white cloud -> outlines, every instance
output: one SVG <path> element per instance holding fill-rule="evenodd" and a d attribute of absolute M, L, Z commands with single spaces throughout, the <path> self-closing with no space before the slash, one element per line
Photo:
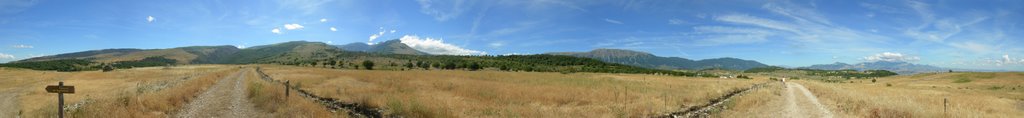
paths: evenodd
<path fill-rule="evenodd" d="M 10 46 L 13 48 L 34 48 L 34 46 L 28 45 L 18 44 L 20 45 L 16 45 Z"/>
<path fill-rule="evenodd" d="M 958 48 L 963 49 L 976 53 L 989 53 L 993 51 L 994 50 L 992 46 L 987 45 L 973 42 L 966 42 L 958 43 L 952 42 L 954 43 L 949 43 L 950 46 Z"/>
<path fill-rule="evenodd" d="M 323 18 L 318 21 L 322 22 L 326 22 L 328 20 L 325 18 Z"/>
<path fill-rule="evenodd" d="M 279 28 L 275 28 L 271 30 L 272 33 L 277 34 L 281 34 L 281 32 Z"/>
<path fill-rule="evenodd" d="M 368 43 L 372 43 L 373 41 L 374 40 L 380 37 L 380 35 L 376 34 L 374 34 L 370 36 L 369 39 Z"/>
<path fill-rule="evenodd" d="M 338 30 L 334 27 L 330 27 L 330 30 L 332 31 L 336 31 Z"/>
<path fill-rule="evenodd" d="M 369 37 L 369 41 L 366 43 L 371 43 L 376 39 L 383 36 L 383 35 L 388 31 L 383 28 L 384 27 L 380 27 L 378 28 L 379 32 L 377 34 L 373 34 Z M 396 30 L 391 30 L 390 33 L 392 33 L 396 32 Z"/>
<path fill-rule="evenodd" d="M 15 59 L 15 56 L 10 54 L 0 53 L 0 59 Z"/>
<path fill-rule="evenodd" d="M 489 43 L 488 46 L 492 48 L 499 48 L 505 45 L 503 42 L 491 42 L 493 43 Z"/>
<path fill-rule="evenodd" d="M 246 46 L 244 45 L 238 44 L 240 45 L 234 45 L 235 47 L 241 49 L 246 48 Z"/>
<path fill-rule="evenodd" d="M 879 61 L 898 62 L 908 62 L 917 61 L 921 59 L 919 57 L 906 55 L 900 53 L 884 52 L 883 53 L 877 54 L 870 56 L 864 57 L 861 59 L 867 61 L 872 62 Z"/>
<path fill-rule="evenodd" d="M 291 24 L 285 24 L 284 27 L 286 30 L 291 30 L 302 29 L 305 27 L 303 26 L 298 24 L 294 24 L 295 23 Z"/>
<path fill-rule="evenodd" d="M 156 19 L 152 16 L 148 16 L 147 18 L 147 22 L 150 23 L 154 21 Z"/>
<path fill-rule="evenodd" d="M 625 24 L 623 22 L 615 20 L 609 19 L 605 18 L 607 19 L 604 19 L 604 21 L 615 24 Z"/>
<path fill-rule="evenodd" d="M 428 38 L 421 38 L 417 36 L 406 35 L 399 39 L 403 43 L 417 50 L 432 54 L 447 55 L 485 55 L 486 52 L 479 51 L 466 49 L 450 44 L 444 43 L 442 39 L 435 39 L 427 37 Z"/>
<path fill-rule="evenodd" d="M 689 24 L 689 22 L 679 19 L 669 19 L 668 22 L 668 24 L 673 25 L 682 25 Z"/>

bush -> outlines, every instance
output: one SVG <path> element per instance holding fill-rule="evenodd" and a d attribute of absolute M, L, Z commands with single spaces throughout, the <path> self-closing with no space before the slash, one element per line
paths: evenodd
<path fill-rule="evenodd" d="M 959 78 L 955 80 L 954 79 L 953 83 L 967 83 L 972 81 L 971 79 L 965 78 Z"/>
<path fill-rule="evenodd" d="M 876 79 L 872 79 L 871 82 L 874 83 L 876 82 Z"/>
<path fill-rule="evenodd" d="M 368 60 L 364 60 L 362 63 L 363 67 L 367 70 L 373 70 L 374 63 L 373 62 Z"/>
<path fill-rule="evenodd" d="M 889 83 L 886 83 L 887 88 L 888 87 L 889 87 L 893 86 Z"/>

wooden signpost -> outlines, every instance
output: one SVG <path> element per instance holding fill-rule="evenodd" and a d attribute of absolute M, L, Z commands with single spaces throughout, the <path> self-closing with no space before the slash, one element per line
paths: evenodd
<path fill-rule="evenodd" d="M 62 81 L 57 84 L 59 85 L 50 85 L 45 88 L 46 91 L 50 93 L 57 93 L 58 95 L 58 116 L 59 118 L 63 118 L 64 114 L 63 109 L 64 103 L 64 99 L 63 95 L 64 93 L 73 94 L 75 90 L 74 91 L 74 86 L 65 86 Z"/>

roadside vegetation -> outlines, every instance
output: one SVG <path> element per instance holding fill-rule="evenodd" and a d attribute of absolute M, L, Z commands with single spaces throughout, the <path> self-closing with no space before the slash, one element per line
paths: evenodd
<path fill-rule="evenodd" d="M 337 112 L 337 114 L 332 113 L 322 106 L 298 95 L 296 90 L 291 90 L 290 95 L 285 95 L 285 88 L 282 84 L 274 83 L 260 79 L 260 76 L 255 71 L 245 70 L 250 72 L 251 75 L 247 75 L 246 81 L 247 85 L 248 97 L 254 104 L 256 108 L 267 113 L 272 117 L 290 117 L 313 118 L 338 117 L 347 116 L 344 111 Z"/>
<path fill-rule="evenodd" d="M 557 73 L 488 71 L 421 70 L 401 71 L 340 70 L 336 69 L 272 65 L 260 65 L 268 75 L 278 80 L 290 80 L 292 84 L 315 94 L 350 102 L 364 103 L 379 108 L 386 108 L 386 113 L 408 117 L 648 117 L 677 111 L 681 108 L 702 105 L 715 97 L 723 95 L 731 90 L 748 87 L 762 81 L 743 79 L 695 78 L 634 74 L 578 73 L 565 74 Z"/>

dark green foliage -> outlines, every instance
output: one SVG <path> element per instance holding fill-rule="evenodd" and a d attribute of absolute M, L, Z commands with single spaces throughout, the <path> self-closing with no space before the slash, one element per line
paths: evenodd
<path fill-rule="evenodd" d="M 481 69 L 480 64 L 476 62 L 474 62 L 470 64 L 468 68 L 469 68 L 470 71 L 475 71 Z"/>
<path fill-rule="evenodd" d="M 763 67 L 753 68 L 743 71 L 746 73 L 753 73 L 768 72 L 772 72 L 780 70 L 786 70 L 786 68 L 784 68 L 776 66 L 769 66 L 767 67 Z"/>
<path fill-rule="evenodd" d="M 738 75 L 737 78 L 744 79 L 753 79 L 751 77 L 743 75 Z"/>
<path fill-rule="evenodd" d="M 363 67 L 367 70 L 373 70 L 374 64 L 372 61 L 366 60 L 362 62 Z"/>
<path fill-rule="evenodd" d="M 123 61 L 115 62 L 115 63 L 111 65 L 116 68 L 124 68 L 143 67 L 162 66 L 170 64 L 174 64 L 178 61 L 171 59 L 169 59 L 161 57 L 148 57 L 141 60 L 131 61 Z"/>
<path fill-rule="evenodd" d="M 874 83 L 876 82 L 876 79 L 872 79 L 871 82 Z"/>
<path fill-rule="evenodd" d="M 411 69 L 415 66 L 411 63 L 405 63 L 404 65 L 407 69 Z"/>
<path fill-rule="evenodd" d="M 0 67 L 6 67 L 23 68 L 37 70 L 44 70 L 65 71 L 75 71 L 90 70 L 94 70 L 98 68 L 92 66 L 95 62 L 85 60 L 77 59 L 63 59 L 61 60 L 39 61 L 26 62 L 10 63 L 4 64 L 0 64 Z"/>

